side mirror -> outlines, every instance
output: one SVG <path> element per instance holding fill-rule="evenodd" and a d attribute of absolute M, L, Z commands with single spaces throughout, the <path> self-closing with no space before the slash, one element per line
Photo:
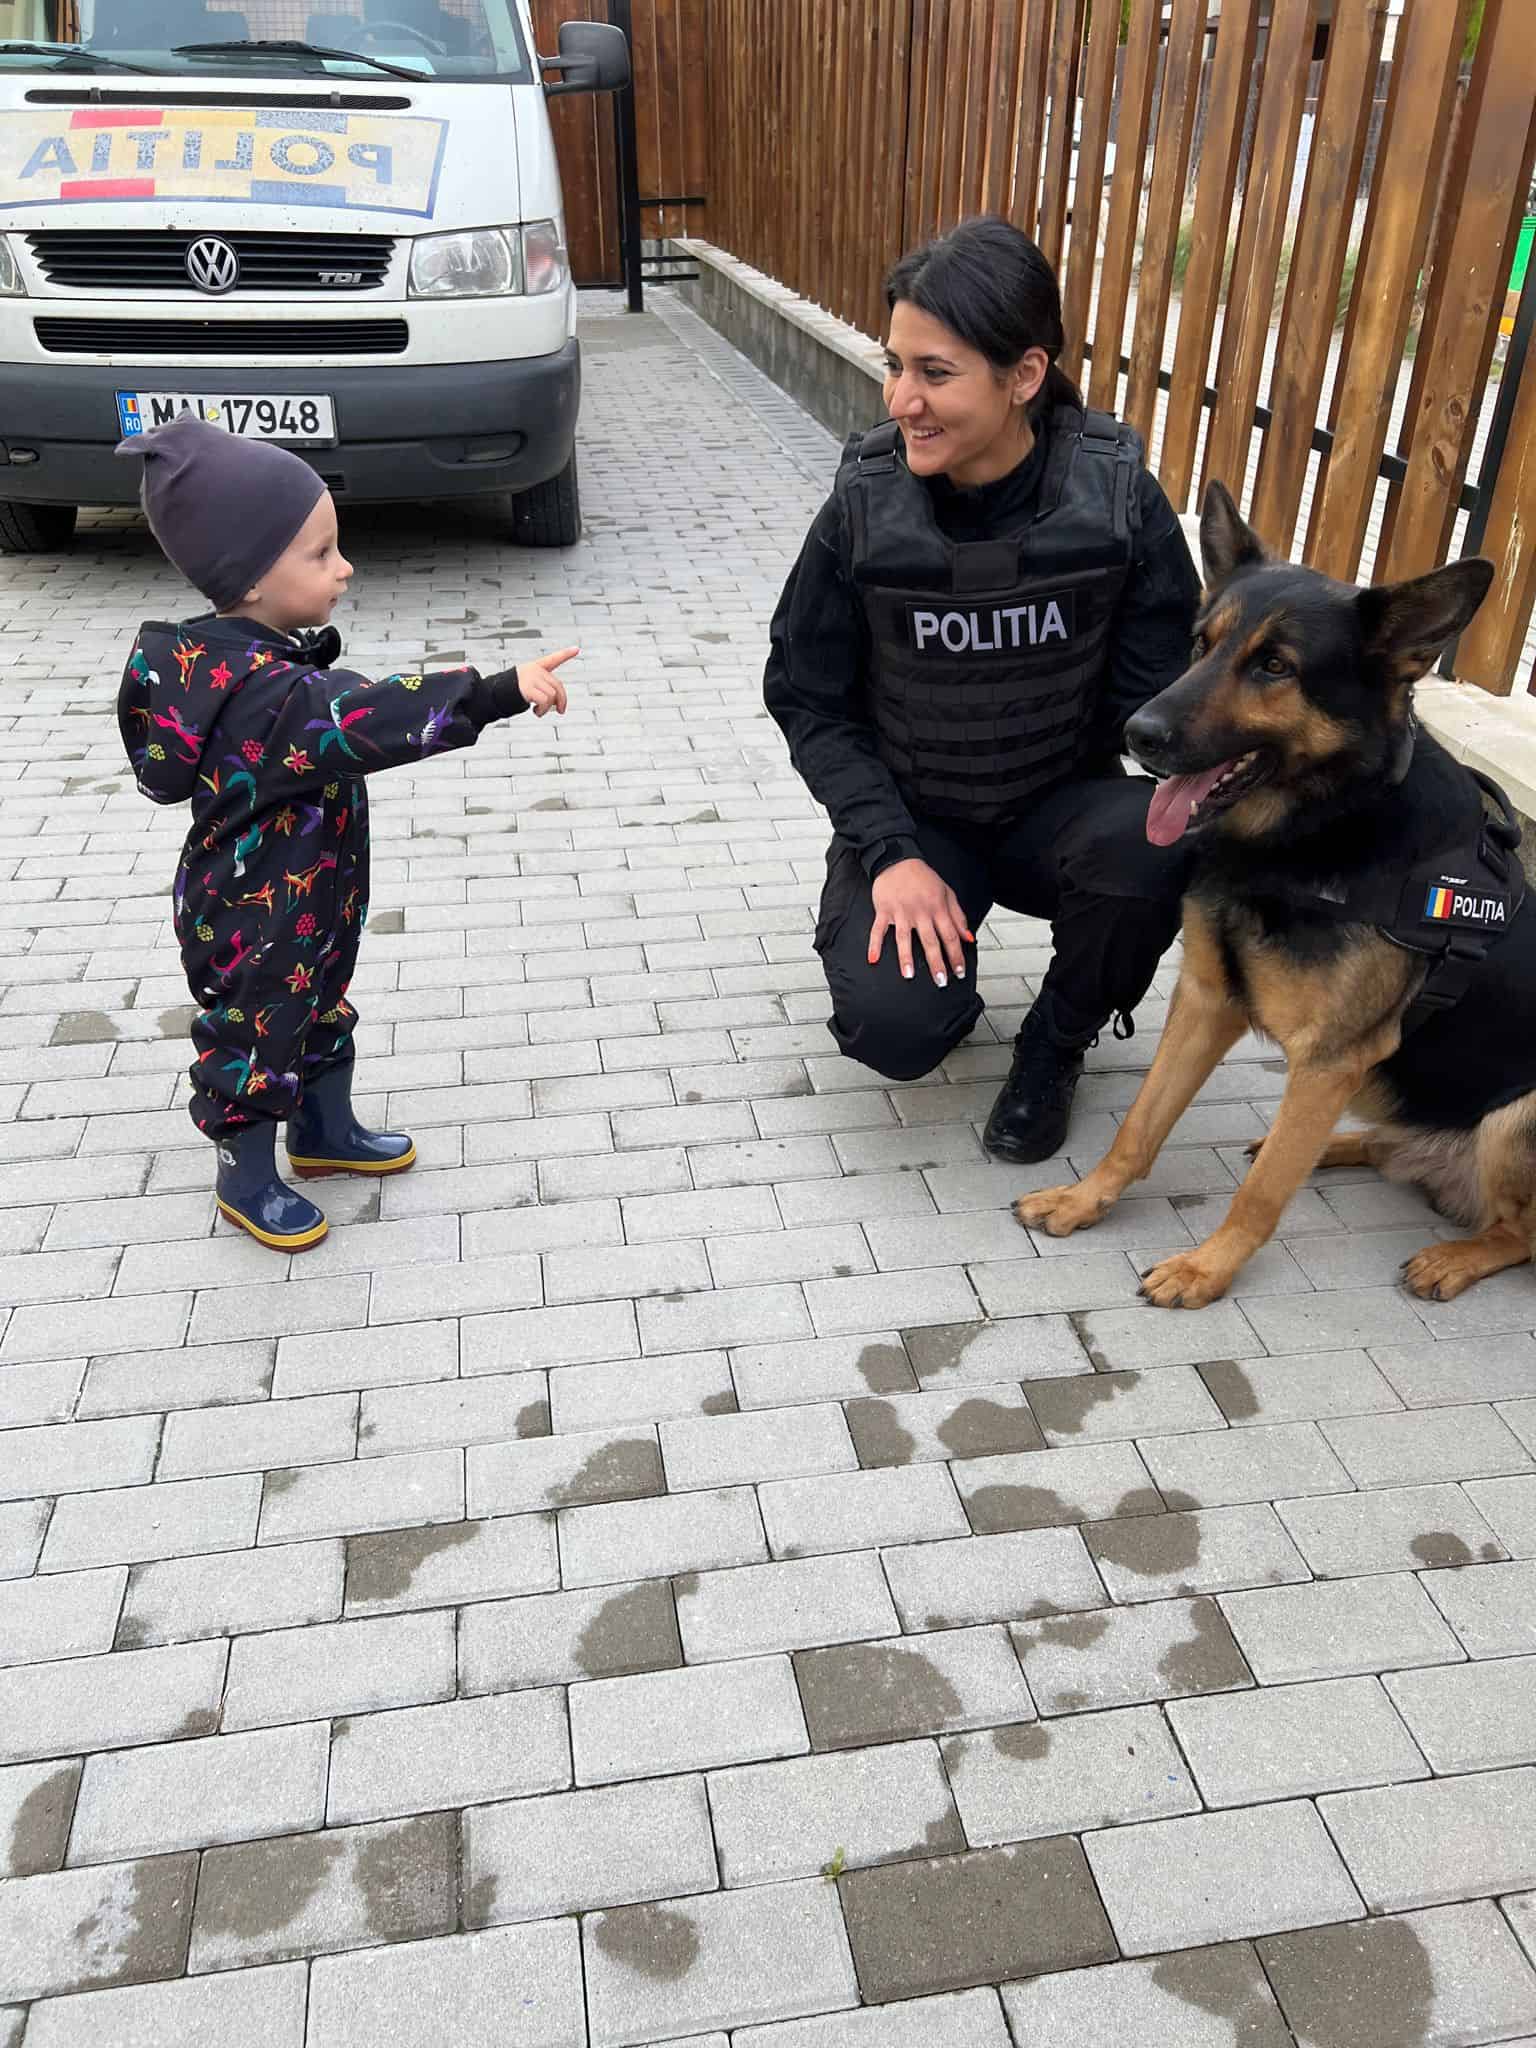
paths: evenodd
<path fill-rule="evenodd" d="M 618 91 L 629 83 L 631 72 L 628 42 L 622 30 L 611 24 L 568 20 L 559 27 L 558 57 L 537 59 L 541 68 L 561 72 L 560 79 L 545 84 L 546 95 Z"/>

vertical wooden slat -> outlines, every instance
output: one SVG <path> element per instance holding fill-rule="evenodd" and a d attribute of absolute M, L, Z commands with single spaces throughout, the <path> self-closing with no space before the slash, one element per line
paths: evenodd
<path fill-rule="evenodd" d="M 1132 0 L 1130 30 L 1122 76 L 1116 143 L 1116 161 L 1094 327 L 1089 404 L 1112 412 L 1116 404 L 1126 311 L 1134 262 L 1144 176 L 1146 146 L 1160 32 L 1161 0 Z"/>
<path fill-rule="evenodd" d="M 1496 572 L 1493 588 L 1457 647 L 1457 676 L 1500 694 L 1510 691 L 1536 599 L 1536 358 L 1528 357 L 1510 424 L 1508 443 L 1493 495 L 1480 553 L 1494 561 Z"/>
<path fill-rule="evenodd" d="M 1199 61 L 1206 25 L 1206 0 L 1173 0 L 1162 83 L 1153 170 L 1138 281 L 1134 337 L 1124 413 L 1150 445 L 1157 397 L 1178 232 L 1192 140 Z"/>
<path fill-rule="evenodd" d="M 903 191 L 902 225 L 899 240 L 903 251 L 922 239 L 922 179 L 926 118 L 926 86 L 929 61 L 930 19 L 930 0 L 911 0 L 904 150 L 902 169 Z"/>
<path fill-rule="evenodd" d="M 1488 338 L 1503 304 L 1511 259 L 1515 211 L 1509 202 L 1529 190 L 1536 90 L 1536 36 L 1522 0 L 1491 0 L 1458 139 L 1460 186 L 1454 219 L 1445 221 L 1434 269 L 1444 285 L 1435 296 L 1435 317 L 1420 337 L 1414 404 L 1407 423 L 1411 449 L 1385 557 L 1375 568 L 1377 581 L 1414 575 L 1436 565 L 1465 472 L 1479 398 L 1486 378 Z"/>
<path fill-rule="evenodd" d="M 1096 260 L 1117 46 L 1118 10 L 1111 4 L 1093 8 L 1083 69 L 1082 128 L 1071 200 L 1070 240 L 1063 294 L 1064 349 L 1059 360 L 1063 371 L 1076 383 L 1084 358 Z"/>
<path fill-rule="evenodd" d="M 968 34 L 968 15 L 984 4 L 984 0 L 967 0 L 967 4 L 952 6 L 947 31 L 942 97 L 943 139 L 936 167 L 934 215 L 936 230 L 943 233 L 956 224 L 961 212 L 961 186 L 965 141 L 965 130 L 970 110 L 965 51 Z"/>
<path fill-rule="evenodd" d="M 1031 235 L 1036 232 L 1052 0 L 1024 0 L 1018 113 L 1014 162 L 1008 209 L 1009 217 Z"/>
<path fill-rule="evenodd" d="M 1301 502 L 1320 399 L 1334 338 L 1336 313 L 1368 131 L 1385 19 L 1380 0 L 1337 0 L 1271 380 L 1270 403 L 1275 420 L 1261 447 L 1252 514 L 1255 526 L 1273 547 L 1288 548 Z"/>
<path fill-rule="evenodd" d="M 1384 134 L 1376 168 L 1374 204 L 1379 214 L 1368 273 L 1355 285 L 1359 313 L 1337 381 L 1337 426 L 1308 540 L 1307 560 L 1325 572 L 1348 580 L 1356 573 L 1367 530 L 1413 297 L 1429 231 L 1435 188 L 1423 171 L 1441 160 L 1469 0 L 1417 0 L 1400 25 L 1394 63 L 1402 79 L 1390 132 Z"/>
<path fill-rule="evenodd" d="M 997 0 L 994 24 L 994 38 L 988 74 L 992 87 L 984 206 L 988 211 L 1007 213 L 1009 202 L 1009 182 L 1014 142 L 1014 129 L 1019 103 L 1017 84 L 1020 4 L 1028 5 L 1030 0 Z"/>
<path fill-rule="evenodd" d="M 1084 28 L 1085 0 L 1058 0 L 1049 69 L 1050 121 L 1044 148 L 1043 185 L 1037 239 L 1053 268 L 1061 263 L 1077 114 L 1077 87 Z"/>
<path fill-rule="evenodd" d="M 1219 391 L 1205 450 L 1204 481 L 1220 480 L 1240 499 L 1245 490 L 1254 409 L 1265 364 L 1308 73 L 1314 0 L 1276 0 L 1270 24 L 1261 95 L 1230 287 L 1226 303 L 1217 383 Z"/>
<path fill-rule="evenodd" d="M 987 128 L 989 63 L 993 37 L 994 0 L 972 0 L 965 78 L 964 154 L 957 208 L 961 218 L 979 213 L 984 208 L 987 177 Z"/>

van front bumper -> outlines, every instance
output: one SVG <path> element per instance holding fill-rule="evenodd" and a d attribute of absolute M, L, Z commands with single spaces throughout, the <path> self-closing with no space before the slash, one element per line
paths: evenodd
<path fill-rule="evenodd" d="M 120 507 L 138 503 L 140 465 L 117 457 L 119 391 L 174 391 L 205 394 L 329 394 L 334 400 L 338 440 L 335 446 L 295 449 L 318 471 L 337 498 L 352 502 L 432 501 L 524 490 L 558 475 L 572 455 L 580 391 L 580 344 L 573 338 L 553 353 L 529 358 L 463 364 L 275 366 L 180 365 L 165 361 L 107 366 L 50 362 L 46 365 L 0 364 L 0 502 Z"/>

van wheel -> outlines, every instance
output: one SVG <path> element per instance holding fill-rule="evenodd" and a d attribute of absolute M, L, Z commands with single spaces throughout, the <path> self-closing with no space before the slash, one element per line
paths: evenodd
<path fill-rule="evenodd" d="M 568 547 L 577 544 L 582 532 L 576 455 L 574 451 L 564 468 L 554 477 L 530 489 L 511 496 L 508 522 L 511 539 L 519 545 L 533 547 Z"/>
<path fill-rule="evenodd" d="M 64 505 L 15 503 L 0 501 L 0 550 L 21 554 L 45 553 L 66 549 L 74 536 L 77 519 L 77 507 Z"/>

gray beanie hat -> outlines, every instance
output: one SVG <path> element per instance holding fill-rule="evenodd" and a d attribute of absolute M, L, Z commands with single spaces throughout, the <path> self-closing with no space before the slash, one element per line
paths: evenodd
<path fill-rule="evenodd" d="M 161 428 L 120 442 L 117 454 L 143 458 L 142 504 L 152 532 L 168 559 L 220 612 L 235 607 L 292 542 L 327 488 L 317 472 L 295 454 L 273 443 L 245 439 L 185 412 Z"/>

